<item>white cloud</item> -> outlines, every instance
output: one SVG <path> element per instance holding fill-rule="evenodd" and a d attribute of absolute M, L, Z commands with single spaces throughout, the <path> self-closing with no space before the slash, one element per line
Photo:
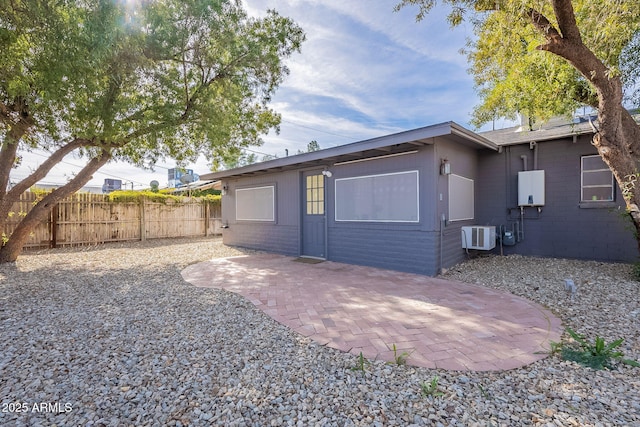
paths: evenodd
<path fill-rule="evenodd" d="M 399 13 L 392 12 L 392 4 L 386 1 L 295 1 L 283 2 L 250 0 L 252 7 L 256 10 L 274 7 L 295 20 L 306 30 L 308 39 L 302 49 L 302 54 L 294 56 L 290 62 L 291 74 L 280 89 L 288 94 L 297 93 L 299 99 L 308 98 L 299 107 L 306 108 L 315 104 L 310 98 L 320 97 L 333 99 L 341 111 L 347 107 L 368 120 L 391 121 L 396 117 L 405 117 L 413 111 L 422 111 L 417 102 L 425 97 L 423 93 L 452 86 L 452 95 L 464 88 L 468 93 L 463 97 L 468 104 L 469 94 L 473 97 L 472 80 L 466 73 L 464 59 L 457 51 L 465 44 L 461 31 L 451 32 L 440 10 L 434 10 L 437 20 L 415 24 L 412 10 L 406 9 Z M 446 111 L 450 102 L 445 99 L 437 107 L 437 111 Z M 451 111 L 460 112 L 460 105 L 451 105 Z"/>
<path fill-rule="evenodd" d="M 284 155 L 286 148 L 291 155 L 315 139 L 324 148 L 451 120 L 466 126 L 476 99 L 472 79 L 466 72 L 466 59 L 458 52 L 472 32 L 465 25 L 452 31 L 446 21 L 446 9 L 436 9 L 421 23 L 415 23 L 416 9 L 408 7 L 397 13 L 393 12 L 394 0 L 244 0 L 244 5 L 251 16 L 263 16 L 271 8 L 291 18 L 305 30 L 307 38 L 300 52 L 286 61 L 291 72 L 274 97 L 271 106 L 283 116 L 280 135 L 272 133 L 264 137 L 265 145 L 255 148 L 256 152 Z M 127 164 L 109 164 L 96 174 L 92 184 L 102 185 L 104 178 L 120 177 L 146 185 L 153 179 L 166 184 L 167 168 L 176 166 L 168 159 L 155 173 L 140 171 Z M 67 165 L 47 180 L 64 181 L 74 168 Z M 208 171 L 207 159 L 200 159 L 197 163 L 189 166 L 202 174 Z"/>

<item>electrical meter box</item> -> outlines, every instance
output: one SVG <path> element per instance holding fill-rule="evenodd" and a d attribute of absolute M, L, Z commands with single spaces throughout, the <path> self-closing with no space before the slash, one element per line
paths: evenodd
<path fill-rule="evenodd" d="M 544 170 L 533 170 L 531 171 L 524 171 L 518 172 L 518 206 L 545 206 L 545 174 Z"/>

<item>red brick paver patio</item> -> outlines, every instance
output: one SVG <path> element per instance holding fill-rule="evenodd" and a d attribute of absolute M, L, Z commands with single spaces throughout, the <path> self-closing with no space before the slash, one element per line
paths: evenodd
<path fill-rule="evenodd" d="M 407 363 L 416 366 L 454 370 L 484 371 L 514 369 L 546 357 L 550 341 L 560 342 L 561 322 L 549 310 L 523 298 L 484 287 L 418 275 L 327 261 L 317 264 L 294 262 L 294 258 L 271 254 L 245 256 L 219 259 L 188 266 L 182 273 L 185 280 L 197 286 L 221 288 L 243 295 L 272 318 L 321 344 L 358 355 L 361 351 L 366 358 L 393 361 L 392 345 L 396 345 L 399 352 L 411 352 Z"/>

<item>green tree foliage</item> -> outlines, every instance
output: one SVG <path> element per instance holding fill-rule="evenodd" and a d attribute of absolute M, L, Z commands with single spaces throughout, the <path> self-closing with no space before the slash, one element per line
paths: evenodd
<path fill-rule="evenodd" d="M 159 159 L 169 157 L 179 162 L 192 161 L 202 154 L 215 161 L 230 151 L 262 143 L 261 136 L 279 126 L 280 116 L 267 105 L 288 71 L 283 60 L 300 49 L 305 34 L 294 22 L 270 10 L 263 19 L 249 18 L 238 0 L 162 0 L 131 2 L 102 0 L 43 2 L 36 0 L 0 0 L 0 230 L 4 229 L 7 213 L 19 195 L 45 176 L 65 155 L 74 152 L 86 158 L 88 163 L 73 179 L 44 198 L 16 228 L 6 244 L 0 248 L 0 262 L 14 261 L 32 227 L 45 217 L 58 200 L 79 189 L 95 171 L 112 159 L 124 160 L 136 165 L 150 167 Z M 11 189 L 7 190 L 11 168 L 20 157 L 20 152 L 36 147 L 47 150 L 52 154 L 38 169 Z"/>
<path fill-rule="evenodd" d="M 539 121 L 558 115 L 570 115 L 579 107 L 586 105 L 599 108 L 597 90 L 572 63 L 571 55 L 550 55 L 547 46 L 551 29 L 560 31 L 555 11 L 565 4 L 572 6 L 574 19 L 582 42 L 605 66 L 609 77 L 619 77 L 624 69 L 623 82 L 630 94 L 634 92 L 640 73 L 640 2 L 614 0 L 441 0 L 452 8 L 447 20 L 456 26 L 466 19 L 474 24 L 475 36 L 465 49 L 482 103 L 474 109 L 474 124 L 481 125 L 499 117 L 515 118 L 518 112 Z M 419 7 L 418 19 L 422 19 L 436 4 L 438 0 L 403 0 L 395 9 L 414 4 Z"/>
<path fill-rule="evenodd" d="M 215 163 L 212 169 L 215 171 L 220 170 L 225 170 L 244 166 L 259 162 L 256 154 L 240 150 L 233 150 L 228 152 L 226 156 L 219 162 Z"/>
<path fill-rule="evenodd" d="M 577 107 L 588 105 L 598 110 L 599 118 L 592 142 L 616 178 L 637 231 L 640 231 L 640 185 L 636 185 L 640 163 L 640 128 L 623 104 L 627 99 L 640 100 L 638 89 L 640 74 L 640 2 L 624 0 L 440 0 L 444 4 L 450 6 L 449 22 L 454 26 L 466 19 L 474 25 L 476 36 L 469 42 L 466 52 L 482 103 L 474 109 L 473 120 L 477 126 L 498 117 L 514 117 L 518 113 L 540 121 L 562 114 L 571 114 Z M 417 20 L 422 19 L 436 4 L 438 0 L 403 0 L 395 9 L 407 6 L 418 6 Z"/>
<path fill-rule="evenodd" d="M 307 152 L 310 152 L 319 151 L 321 148 L 319 144 L 316 140 L 311 140 L 307 145 Z"/>
<path fill-rule="evenodd" d="M 296 154 L 301 154 L 309 152 L 319 151 L 321 148 L 319 144 L 316 140 L 312 140 L 307 144 L 306 151 L 301 150 L 299 149 Z"/>

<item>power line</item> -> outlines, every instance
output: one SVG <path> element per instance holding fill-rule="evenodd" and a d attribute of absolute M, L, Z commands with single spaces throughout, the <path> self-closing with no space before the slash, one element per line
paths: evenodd
<path fill-rule="evenodd" d="M 127 181 L 133 183 L 144 186 L 148 185 L 128 178 L 126 178 L 98 170 L 94 173 L 110 177 L 119 179 L 123 181 Z M 78 168 L 82 168 L 83 166 L 71 163 L 63 160 L 58 163 L 69 165 Z M 33 154 L 45 158 L 50 158 L 47 155 L 36 152 L 32 152 L 29 154 Z M 52 185 L 57 185 L 56 183 Z M 164 168 L 167 169 L 169 168 Z"/>
<path fill-rule="evenodd" d="M 275 155 L 262 152 L 261 152 L 247 148 L 242 148 L 243 151 L 247 151 L 255 154 L 259 154 L 265 156 L 272 157 L 276 157 Z"/>
<path fill-rule="evenodd" d="M 312 127 L 296 123 L 286 120 L 282 120 L 282 122 L 288 123 L 293 125 L 296 126 L 312 130 L 330 135 L 339 137 L 352 140 L 358 139 L 352 136 L 348 136 L 330 132 Z"/>

